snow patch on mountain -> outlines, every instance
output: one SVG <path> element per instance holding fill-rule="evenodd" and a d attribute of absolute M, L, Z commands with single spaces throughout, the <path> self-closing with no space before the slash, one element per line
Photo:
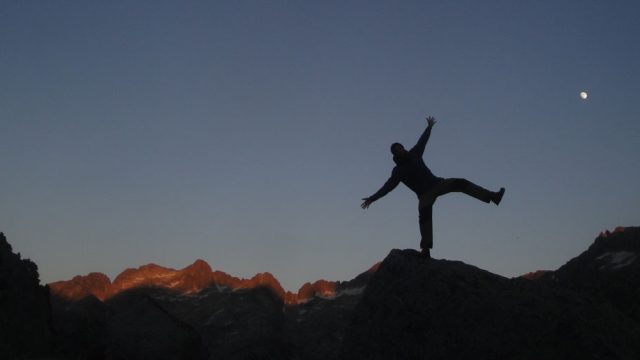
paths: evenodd
<path fill-rule="evenodd" d="M 607 252 L 595 258 L 600 261 L 605 263 L 598 268 L 600 269 L 617 270 L 630 265 L 638 258 L 637 254 L 635 252 L 627 251 L 618 251 L 614 252 Z"/>
<path fill-rule="evenodd" d="M 361 287 L 355 288 L 351 288 L 340 291 L 336 296 L 337 297 L 344 295 L 349 296 L 354 296 L 362 294 L 364 290 L 366 287 L 366 285 Z"/>

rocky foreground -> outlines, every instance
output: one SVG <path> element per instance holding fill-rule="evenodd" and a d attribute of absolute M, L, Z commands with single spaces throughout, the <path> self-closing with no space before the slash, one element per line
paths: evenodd
<path fill-rule="evenodd" d="M 7 241 L 3 233 L 0 233 L 0 359 L 30 358 L 48 355 L 52 353 L 53 347 L 53 331 L 48 288 L 40 285 L 39 276 L 36 264 L 27 259 L 22 259 L 20 255 L 13 253 L 11 245 Z"/>
<path fill-rule="evenodd" d="M 0 359 L 46 355 L 72 359 L 488 359 L 639 359 L 640 353 L 640 228 L 619 229 L 601 234 L 587 250 L 555 271 L 541 271 L 509 279 L 461 262 L 442 260 L 424 260 L 415 250 L 392 250 L 383 262 L 348 282 L 321 281 L 303 286 L 298 293 L 286 293 L 269 274 L 261 274 L 251 279 L 238 279 L 211 268 L 200 260 L 181 271 L 150 265 L 125 271 L 112 282 L 102 274 L 94 273 L 51 285 L 51 312 L 46 304 L 46 289 L 30 278 L 20 278 L 32 291 L 23 291 L 16 285 L 0 287 Z M 0 281 L 7 281 L 9 273 L 34 273 L 35 265 L 25 260 L 17 261 L 8 244 L 0 247 Z M 32 309 L 11 317 L 20 296 Z"/>

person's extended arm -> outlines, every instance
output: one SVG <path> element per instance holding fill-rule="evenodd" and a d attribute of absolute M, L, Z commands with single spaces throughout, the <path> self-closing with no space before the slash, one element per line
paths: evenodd
<path fill-rule="evenodd" d="M 420 137 L 418 141 L 414 147 L 409 151 L 411 152 L 418 153 L 419 155 L 423 154 L 427 143 L 430 136 L 432 127 L 436 123 L 435 119 L 431 116 L 430 116 L 426 118 L 428 123 L 428 126 Z"/>
<path fill-rule="evenodd" d="M 370 205 L 370 204 L 389 193 L 391 191 L 398 185 L 400 181 L 398 177 L 394 171 L 391 176 L 379 190 L 374 194 L 369 197 L 363 198 L 364 202 L 360 205 L 363 209 L 367 209 Z"/>

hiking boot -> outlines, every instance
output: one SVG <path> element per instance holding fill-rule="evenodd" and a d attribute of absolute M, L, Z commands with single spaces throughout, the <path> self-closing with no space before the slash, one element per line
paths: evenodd
<path fill-rule="evenodd" d="M 430 253 L 430 249 L 426 248 L 422 248 L 420 254 L 420 256 L 426 259 L 430 259 L 431 258 Z"/>
<path fill-rule="evenodd" d="M 505 192 L 505 188 L 503 186 L 498 193 L 497 191 L 494 196 L 491 200 L 492 201 L 497 205 L 499 205 Z"/>

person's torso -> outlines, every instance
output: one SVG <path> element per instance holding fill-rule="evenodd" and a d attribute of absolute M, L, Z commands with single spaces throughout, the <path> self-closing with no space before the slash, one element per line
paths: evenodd
<path fill-rule="evenodd" d="M 396 167 L 395 171 L 401 182 L 408 187 L 419 196 L 427 191 L 436 183 L 438 179 L 425 164 L 421 157 L 411 153 L 409 153 L 406 158 L 399 162 Z"/>

